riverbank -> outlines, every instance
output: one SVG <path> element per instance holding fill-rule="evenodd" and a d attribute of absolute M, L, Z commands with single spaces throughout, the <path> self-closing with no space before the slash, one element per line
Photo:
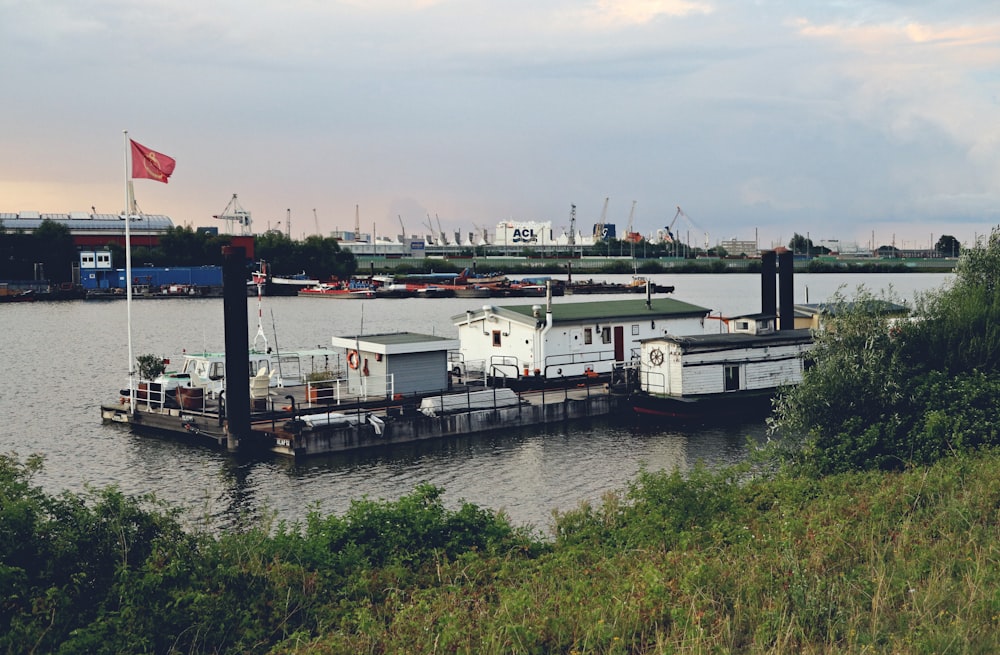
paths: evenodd
<path fill-rule="evenodd" d="M 901 473 L 845 474 L 818 479 L 784 475 L 747 481 L 740 472 L 644 473 L 624 491 L 606 495 L 603 503 L 558 514 L 553 532 L 547 536 L 511 526 L 502 514 L 470 505 L 446 510 L 439 490 L 423 484 L 396 502 L 358 500 L 343 516 L 312 514 L 306 523 L 278 526 L 257 520 L 220 533 L 184 530 L 172 510 L 108 490 L 54 497 L 31 486 L 37 463 L 24 466 L 0 457 L 0 488 L 8 515 L 32 519 L 5 523 L 13 532 L 0 553 L 9 578 L 8 601 L 0 614 L 0 649 L 15 652 L 28 643 L 45 652 L 338 653 L 377 652 L 544 653 L 772 652 L 996 652 L 1000 647 L 994 592 L 1000 582 L 1000 541 L 994 512 L 1000 497 L 1000 457 L 991 452 L 957 457 Z"/>
<path fill-rule="evenodd" d="M 467 268 L 473 271 L 501 271 L 506 275 L 533 274 L 565 275 L 571 278 L 575 275 L 670 274 L 738 273 L 760 273 L 760 258 L 680 258 L 586 257 L 575 258 L 498 256 L 482 257 L 428 257 L 421 259 L 393 259 L 358 256 L 358 274 L 405 272 L 459 272 Z M 957 262 L 957 258 L 888 258 L 823 256 L 811 258 L 801 257 L 794 260 L 795 273 L 951 273 Z"/>

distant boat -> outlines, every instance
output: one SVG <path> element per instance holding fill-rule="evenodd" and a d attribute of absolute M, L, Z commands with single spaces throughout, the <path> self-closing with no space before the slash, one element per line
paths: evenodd
<path fill-rule="evenodd" d="M 313 297 L 343 299 L 372 299 L 376 297 L 375 290 L 368 288 L 354 288 L 325 284 L 318 284 L 318 285 L 302 289 L 298 291 L 297 295 L 301 297 Z"/>
<path fill-rule="evenodd" d="M 264 296 L 295 296 L 300 290 L 321 284 L 319 280 L 307 276 L 304 271 L 298 274 L 282 276 L 272 274 L 268 262 L 260 261 L 258 270 L 252 273 L 252 285 L 260 287 Z"/>

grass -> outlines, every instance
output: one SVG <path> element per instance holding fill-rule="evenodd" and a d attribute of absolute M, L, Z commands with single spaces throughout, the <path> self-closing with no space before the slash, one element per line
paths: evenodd
<path fill-rule="evenodd" d="M 222 534 L 182 531 L 170 512 L 148 509 L 112 490 L 93 495 L 48 497 L 30 485 L 30 468 L 4 462 L 0 476 L 0 652 L 63 652 L 267 653 L 293 655 L 318 653 L 617 654 L 729 653 L 1000 653 L 1000 454 L 988 450 L 898 472 L 845 473 L 816 479 L 786 472 L 752 478 L 749 466 L 717 472 L 645 473 L 619 493 L 555 516 L 549 536 L 511 527 L 501 515 L 469 505 L 450 511 L 440 503 L 440 490 L 425 485 L 396 502 L 360 500 L 342 517 L 313 515 L 304 525 L 250 525 Z"/>
<path fill-rule="evenodd" d="M 552 548 L 536 557 L 465 557 L 437 563 L 434 583 L 394 594 L 384 605 L 370 608 L 365 621 L 297 645 L 287 644 L 274 652 L 483 653 L 1000 653 L 1000 553 L 997 514 L 1000 503 L 1000 459 L 995 453 L 952 459 L 930 467 L 897 473 L 842 474 L 820 480 L 786 477 L 737 484 L 714 474 L 698 473 L 692 483 L 667 474 L 646 475 L 621 496 L 606 499 L 601 507 L 582 507 L 557 518 L 560 529 Z"/>

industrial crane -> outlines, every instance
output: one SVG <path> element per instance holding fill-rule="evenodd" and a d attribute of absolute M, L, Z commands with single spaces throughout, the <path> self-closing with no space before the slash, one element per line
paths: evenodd
<path fill-rule="evenodd" d="M 604 239 L 606 236 L 606 219 L 609 197 L 606 197 L 604 203 L 599 223 L 595 225 L 593 237 L 595 242 Z"/>
<path fill-rule="evenodd" d="M 252 234 L 251 229 L 252 222 L 250 213 L 242 208 L 237 199 L 237 194 L 234 193 L 230 201 L 221 214 L 213 216 L 213 218 L 227 221 L 227 233 L 234 234 L 233 229 L 234 223 L 238 223 L 241 227 L 241 235 L 246 236 Z"/>
<path fill-rule="evenodd" d="M 625 237 L 626 240 L 634 244 L 640 242 L 642 238 L 641 234 L 637 232 L 633 232 L 633 222 L 635 209 L 637 202 L 633 201 L 628 220 Z"/>
<path fill-rule="evenodd" d="M 665 227 L 666 233 L 666 241 L 672 243 L 677 242 L 678 240 L 673 231 L 678 219 L 682 217 L 688 223 L 689 227 L 693 228 L 697 231 L 701 231 L 701 228 L 682 210 L 680 206 L 677 206 L 677 211 L 672 221 L 669 226 Z M 705 249 L 708 250 L 710 244 L 708 231 L 704 232 L 705 238 Z"/>
<path fill-rule="evenodd" d="M 441 245 L 448 245 L 448 241 L 441 225 L 441 222 L 438 214 L 435 214 L 435 218 L 437 222 L 439 235 L 441 240 Z"/>
<path fill-rule="evenodd" d="M 671 243 L 675 241 L 675 237 L 673 233 L 673 229 L 679 217 L 684 214 L 683 210 L 677 205 L 675 215 L 669 226 L 665 226 L 666 234 L 666 241 Z"/>

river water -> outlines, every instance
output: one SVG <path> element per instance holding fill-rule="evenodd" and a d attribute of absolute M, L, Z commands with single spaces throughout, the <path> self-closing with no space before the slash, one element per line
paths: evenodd
<path fill-rule="evenodd" d="M 359 497 L 396 499 L 424 481 L 443 488 L 445 502 L 453 507 L 462 500 L 506 512 L 515 524 L 548 531 L 554 510 L 568 511 L 583 502 L 599 502 L 604 493 L 624 488 L 641 470 L 687 470 L 701 460 L 710 466 L 736 462 L 745 456 L 747 438 L 763 438 L 763 424 L 718 426 L 634 425 L 603 421 L 464 437 L 294 462 L 278 458 L 249 458 L 172 440 L 132 434 L 126 426 L 101 424 L 99 405 L 117 400 L 117 390 L 127 385 L 127 313 L 124 301 L 75 301 L 0 304 L 0 332 L 3 338 L 3 390 L 0 394 L 0 453 L 43 454 L 47 464 L 37 480 L 50 493 L 114 484 L 128 494 L 151 493 L 188 511 L 189 522 L 223 526 L 248 517 L 274 516 L 287 522 L 303 519 L 310 510 L 342 514 Z M 405 330 L 447 336 L 457 335 L 450 318 L 485 304 L 527 304 L 540 300 L 388 299 L 360 301 L 296 298 L 265 298 L 259 310 L 256 298 L 248 298 L 248 329 L 252 343 L 259 322 L 271 344 L 287 350 L 328 345 L 329 337 Z M 150 352 L 177 359 L 184 350 L 223 350 L 223 300 L 173 298 L 133 302 L 132 333 L 135 354 Z M 654 283 L 675 285 L 674 297 L 729 315 L 760 311 L 760 278 L 752 274 L 651 275 Z M 891 288 L 903 300 L 947 283 L 952 274 L 796 274 L 796 302 L 825 300 L 839 289 L 851 294 L 860 286 L 876 292 Z M 580 302 L 613 297 L 565 296 L 553 302 Z M 630 276 L 603 276 L 610 281 L 622 281 Z"/>

